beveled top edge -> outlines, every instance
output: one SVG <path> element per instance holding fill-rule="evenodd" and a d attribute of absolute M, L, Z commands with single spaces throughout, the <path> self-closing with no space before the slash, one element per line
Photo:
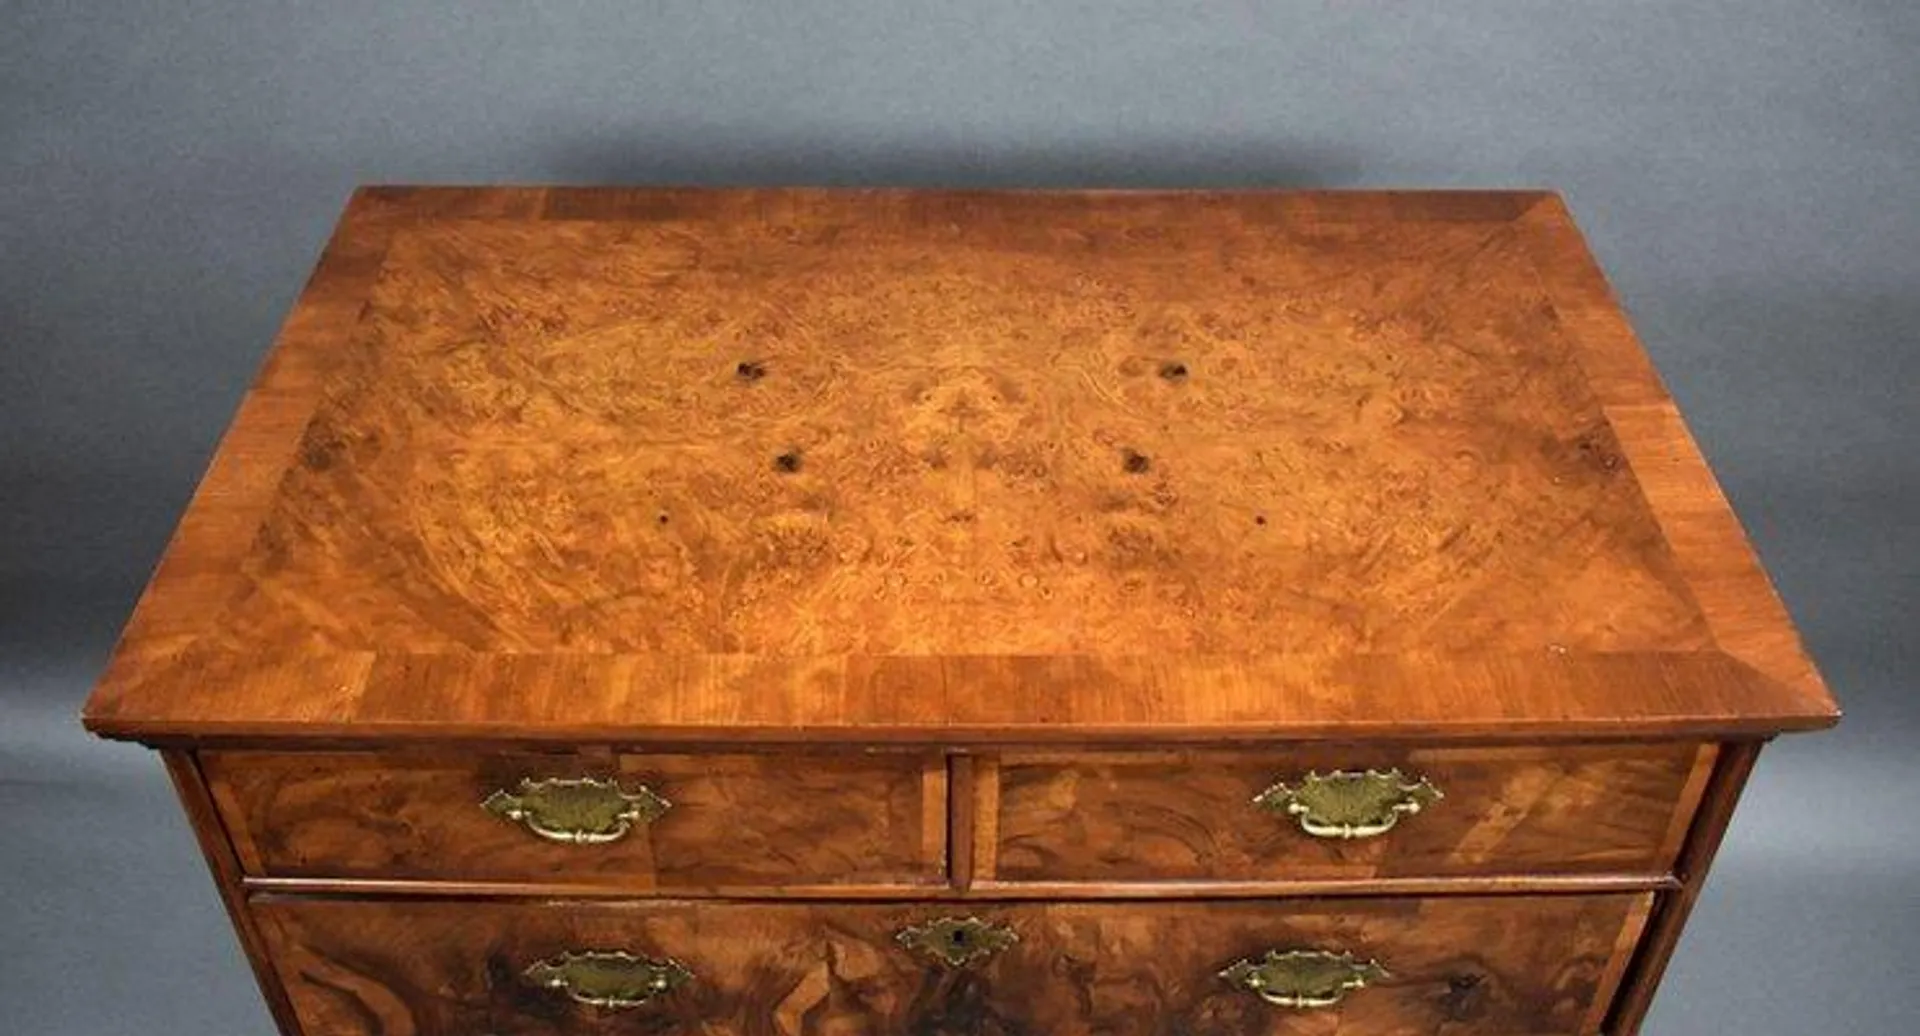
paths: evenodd
<path fill-rule="evenodd" d="M 103 736 L 140 740 L 200 736 L 329 739 L 592 741 L 763 741 L 988 744 L 1013 742 L 1264 741 L 1339 739 L 1479 740 L 1511 736 L 1566 738 L 1748 737 L 1831 726 L 1838 712 L 1721 651 L 1574 656 L 1358 657 L 831 656 L 813 657 L 602 655 L 321 655 L 272 659 L 193 653 L 120 665 L 109 671 L 86 714 L 87 728 Z M 218 703 L 235 690 L 258 706 L 246 716 L 220 714 Z M 514 694 L 475 695 L 476 687 L 512 687 Z"/>

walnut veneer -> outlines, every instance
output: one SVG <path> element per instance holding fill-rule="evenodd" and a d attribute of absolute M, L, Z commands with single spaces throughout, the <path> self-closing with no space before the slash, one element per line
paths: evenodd
<path fill-rule="evenodd" d="M 264 877 L 397 878 L 460 881 L 568 881 L 602 883 L 619 888 L 777 890 L 794 886 L 897 885 L 906 888 L 946 884 L 947 762 L 937 754 L 822 755 L 624 754 L 614 758 L 517 754 L 443 757 L 326 752 L 279 753 L 209 751 L 200 760 L 243 869 Z M 596 777 L 649 788 L 672 803 L 661 816 L 618 840 L 589 848 L 543 840 L 475 805 L 525 779 Z"/>
<path fill-rule="evenodd" d="M 976 877 L 1002 881 L 1319 880 L 1486 875 L 1492 873 L 1571 874 L 1664 873 L 1671 869 L 1716 752 L 1687 742 L 1650 745 L 1554 746 L 1550 748 L 1436 749 L 1322 748 L 1259 752 L 1020 753 L 998 756 L 976 788 L 992 839 L 978 843 Z M 1312 838 L 1293 823 L 1263 822 L 1252 801 L 1274 781 L 1316 771 L 1391 767 L 1424 776 L 1448 798 L 1384 836 L 1361 839 Z"/>
<path fill-rule="evenodd" d="M 1552 1035 L 1589 1031 L 1650 908 L 1649 893 L 1585 896 L 1531 896 L 1106 905 L 1078 903 L 984 907 L 971 914 L 1019 932 L 1019 942 L 971 968 L 944 968 L 899 945 L 895 933 L 925 914 L 910 906 L 698 903 L 528 905 L 266 898 L 255 907 L 296 1011 L 310 1032 L 557 1033 L 947 1033 L 1148 1036 L 1171 1033 L 1217 1036 L 1298 1032 L 1283 1020 L 1331 1026 L 1336 1018 L 1281 1011 L 1220 981 L 1221 965 L 1282 945 L 1355 945 L 1377 955 L 1391 974 L 1340 1005 L 1339 1031 L 1398 1036 L 1454 1031 Z M 578 946 L 615 946 L 674 957 L 694 978 L 655 1009 L 613 1013 L 574 1004 L 518 981 L 523 969 Z"/>
<path fill-rule="evenodd" d="M 1559 199 L 1546 193 L 988 192 L 369 187 L 356 194 L 200 487 L 85 711 L 89 729 L 161 748 L 278 1023 L 289 1036 L 504 1033 L 1251 1034 L 1626 1036 L 1636 1031 L 1763 739 L 1832 724 L 1838 711 Z"/>

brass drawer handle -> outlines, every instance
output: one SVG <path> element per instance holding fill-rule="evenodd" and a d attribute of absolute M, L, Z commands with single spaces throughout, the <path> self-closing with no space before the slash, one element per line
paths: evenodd
<path fill-rule="evenodd" d="M 1018 942 L 1018 935 L 1011 928 L 970 917 L 945 917 L 903 929 L 897 933 L 896 940 L 903 946 L 932 958 L 950 968 L 964 968 L 985 959 Z"/>
<path fill-rule="evenodd" d="M 523 974 L 525 980 L 536 987 L 564 992 L 571 1000 L 597 1008 L 621 1010 L 642 1006 L 666 994 L 693 978 L 691 972 L 672 958 L 656 960 L 621 952 L 583 951 L 563 953 L 556 957 L 533 964 Z"/>
<path fill-rule="evenodd" d="M 1322 1009 L 1337 1006 L 1352 992 L 1389 976 L 1375 960 L 1358 961 L 1351 952 L 1335 953 L 1317 950 L 1273 951 L 1258 961 L 1241 959 L 1220 972 L 1219 977 L 1275 1006 L 1290 1009 Z"/>
<path fill-rule="evenodd" d="M 1295 817 L 1302 830 L 1313 837 L 1332 839 L 1355 839 L 1377 837 L 1391 831 L 1403 817 L 1413 815 L 1444 797 L 1425 777 L 1409 778 L 1396 769 L 1381 771 L 1369 769 L 1361 772 L 1337 771 L 1326 774 L 1312 772 L 1295 784 L 1276 783 L 1254 798 L 1255 805 L 1270 812 Z"/>
<path fill-rule="evenodd" d="M 536 780 L 525 778 L 514 792 L 499 789 L 482 802 L 483 808 L 501 818 L 520 823 L 541 839 L 568 844 L 605 844 L 626 836 L 635 824 L 649 824 L 671 808 L 671 803 L 642 784 L 629 792 L 613 781 L 602 781 L 589 778 Z"/>

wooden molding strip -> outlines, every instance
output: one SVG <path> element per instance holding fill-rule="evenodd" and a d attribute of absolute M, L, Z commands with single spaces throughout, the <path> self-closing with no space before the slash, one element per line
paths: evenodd
<path fill-rule="evenodd" d="M 1398 878 L 1357 881 L 1092 883 L 1015 883 L 975 880 L 969 890 L 943 886 L 869 885 L 797 885 L 782 887 L 734 887 L 647 889 L 605 884 L 373 879 L 280 878 L 250 877 L 243 880 L 248 892 L 311 895 L 633 899 L 638 900 L 887 900 L 908 901 L 965 900 L 1066 900 L 1219 899 L 1516 894 L 1588 894 L 1678 890 L 1679 882 L 1668 875 L 1620 875 L 1566 876 L 1543 875 L 1447 878 Z"/>

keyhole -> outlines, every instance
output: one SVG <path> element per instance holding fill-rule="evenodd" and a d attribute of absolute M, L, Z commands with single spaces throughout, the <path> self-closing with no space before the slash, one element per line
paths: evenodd
<path fill-rule="evenodd" d="M 740 361 L 736 367 L 736 376 L 741 380 L 750 382 L 759 380 L 766 375 L 765 365 L 758 361 Z"/>

